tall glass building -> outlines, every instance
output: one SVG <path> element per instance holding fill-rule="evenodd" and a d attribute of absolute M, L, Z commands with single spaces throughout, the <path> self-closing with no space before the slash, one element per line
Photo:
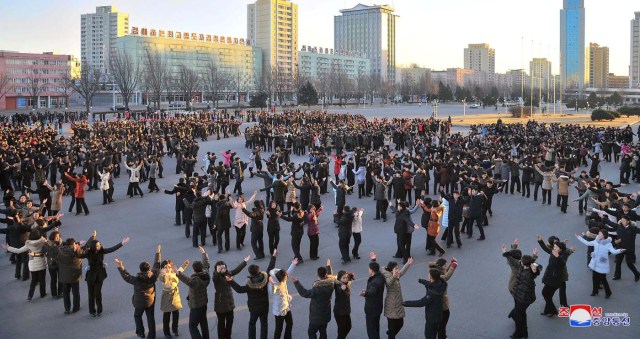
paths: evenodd
<path fill-rule="evenodd" d="M 560 73 L 562 78 L 563 88 L 574 88 L 583 89 L 585 81 L 585 15 L 584 0 L 563 0 L 563 8 L 560 12 Z"/>

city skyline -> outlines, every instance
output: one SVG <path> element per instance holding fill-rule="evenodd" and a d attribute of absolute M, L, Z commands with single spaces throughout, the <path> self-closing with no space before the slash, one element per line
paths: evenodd
<path fill-rule="evenodd" d="M 466 0 L 438 3 L 412 0 L 394 1 L 347 1 L 330 0 L 320 3 L 308 0 L 292 1 L 299 5 L 299 46 L 333 46 L 333 20 L 340 10 L 353 7 L 359 3 L 367 5 L 386 4 L 392 6 L 399 17 L 397 27 L 397 65 L 401 66 L 413 63 L 436 70 L 464 66 L 462 50 L 469 44 L 487 43 L 496 50 L 495 72 L 503 73 L 510 69 L 528 68 L 528 62 L 535 57 L 547 58 L 552 62 L 554 75 L 559 72 L 559 29 L 558 11 L 562 8 L 562 1 L 549 1 L 534 8 L 527 8 L 516 2 L 505 0 L 491 0 L 480 4 L 476 1 Z M 70 0 L 64 2 L 65 6 L 49 1 L 35 0 L 28 3 L 18 3 L 6 9 L 0 22 L 0 29 L 13 33 L 3 38 L 0 49 L 37 53 L 49 51 L 80 56 L 80 36 L 79 31 L 81 14 L 94 12 L 96 6 L 116 5 L 119 11 L 130 14 L 130 26 L 189 31 L 247 38 L 246 5 L 253 1 L 238 1 L 231 4 L 218 0 L 196 0 L 187 2 L 171 0 L 144 0 L 133 2 L 121 0 L 103 1 L 90 1 Z M 586 18 L 585 45 L 594 42 L 610 48 L 610 72 L 619 75 L 628 75 L 630 49 L 629 42 L 629 22 L 640 8 L 635 8 L 631 2 L 615 0 L 616 6 L 594 0 L 585 0 Z M 27 28 L 24 14 L 29 6 L 29 18 L 38 22 L 40 26 L 54 29 L 32 29 L 32 25 Z M 183 11 L 174 10 L 177 5 L 189 7 Z"/>

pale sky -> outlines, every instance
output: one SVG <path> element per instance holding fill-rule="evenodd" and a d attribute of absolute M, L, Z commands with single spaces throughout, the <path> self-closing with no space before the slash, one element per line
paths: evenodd
<path fill-rule="evenodd" d="M 397 31 L 397 63 L 402 66 L 413 63 L 436 70 L 452 67 L 463 67 L 463 49 L 470 43 L 489 43 L 496 51 L 496 72 L 525 67 L 528 71 L 528 62 L 533 57 L 547 57 L 552 61 L 554 73 L 558 72 L 559 18 L 563 0 L 391 0 L 361 1 L 343 0 L 298 0 L 299 10 L 299 44 L 333 48 L 333 18 L 341 9 L 350 8 L 358 4 L 390 4 L 399 16 Z M 0 15 L 0 49 L 33 52 L 52 51 L 80 56 L 80 14 L 95 12 L 95 6 L 116 5 L 119 11 L 129 13 L 131 26 L 183 31 L 246 38 L 246 5 L 253 1 L 243 0 L 113 0 L 109 1 L 81 0 L 34 0 L 18 1 L 0 0 L 2 11 Z M 630 57 L 630 21 L 634 16 L 634 11 L 640 11 L 640 2 L 636 0 L 585 0 L 586 16 L 586 34 L 585 45 L 592 41 L 610 48 L 610 72 L 627 76 Z"/>

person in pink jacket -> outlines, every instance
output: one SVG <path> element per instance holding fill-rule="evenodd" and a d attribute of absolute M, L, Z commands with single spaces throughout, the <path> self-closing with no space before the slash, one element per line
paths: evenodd
<path fill-rule="evenodd" d="M 224 166 L 228 168 L 230 165 L 232 157 L 235 156 L 236 153 L 229 150 L 225 151 L 227 152 L 222 152 L 221 155 L 223 156 L 224 160 Z"/>
<path fill-rule="evenodd" d="M 236 231 L 236 246 L 239 251 L 243 245 L 244 247 L 244 237 L 245 239 L 247 225 L 249 221 L 249 217 L 241 210 L 251 204 L 255 199 L 257 195 L 257 191 L 255 191 L 249 200 L 245 201 L 243 195 L 239 195 L 237 200 L 231 200 L 231 205 L 234 210 L 234 224 Z"/>
<path fill-rule="evenodd" d="M 305 217 L 307 218 L 308 230 L 308 235 L 310 243 L 310 256 L 311 260 L 315 260 L 319 259 L 318 255 L 319 239 L 319 229 L 318 218 L 323 209 L 322 206 L 317 210 L 315 205 L 310 205 L 309 210 Z"/>

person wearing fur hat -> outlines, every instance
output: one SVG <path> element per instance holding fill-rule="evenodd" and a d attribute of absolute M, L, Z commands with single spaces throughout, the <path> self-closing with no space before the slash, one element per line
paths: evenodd
<path fill-rule="evenodd" d="M 594 296 L 598 294 L 600 284 L 602 284 L 605 290 L 605 298 L 609 298 L 612 293 L 605 275 L 610 272 L 609 258 L 609 254 L 613 254 L 616 255 L 624 252 L 626 249 L 614 249 L 611 239 L 608 235 L 608 231 L 605 229 L 601 229 L 598 233 L 597 237 L 592 241 L 587 241 L 580 235 L 576 233 L 576 238 L 585 245 L 594 247 L 591 260 L 588 266 L 593 272 L 592 275 L 592 291 L 591 296 Z"/>
<path fill-rule="evenodd" d="M 140 271 L 135 277 L 128 273 L 123 264 L 118 258 L 114 260 L 124 281 L 134 286 L 134 292 L 132 302 L 135 309 L 134 317 L 136 328 L 136 333 L 138 337 L 145 338 L 145 330 L 141 315 L 145 313 L 147 318 L 148 332 L 146 338 L 155 338 L 155 318 L 154 314 L 155 304 L 155 283 L 157 280 L 161 259 L 161 246 L 157 246 L 153 268 L 148 262 L 143 262 L 139 265 Z"/>
<path fill-rule="evenodd" d="M 311 299 L 309 307 L 309 317 L 308 334 L 310 338 L 316 338 L 316 333 L 319 333 L 321 339 L 327 338 L 326 330 L 327 326 L 331 319 L 331 301 L 334 289 L 334 284 L 335 278 L 329 275 L 331 270 L 329 259 L 326 267 L 319 267 L 317 270 L 317 280 L 314 281 L 311 289 L 306 289 L 296 277 L 291 277 L 295 287 L 301 297 Z"/>
<path fill-rule="evenodd" d="M 182 266 L 176 271 L 174 266 L 170 268 L 171 272 L 176 273 L 179 280 L 189 286 L 188 297 L 188 305 L 190 309 L 189 320 L 189 331 L 192 338 L 209 338 L 209 332 L 207 316 L 207 309 L 208 297 L 207 288 L 210 280 L 209 270 L 210 266 L 208 254 L 201 246 L 199 250 L 202 255 L 202 261 L 196 261 L 192 264 L 193 274 L 188 277 L 184 273 L 189 264 L 189 260 L 186 260 Z M 177 325 L 177 320 L 174 312 L 174 326 L 173 331 L 174 335 L 178 336 Z M 166 319 L 164 330 L 166 335 L 168 331 L 168 319 Z M 175 301 L 175 294 L 172 296 Z M 197 329 L 200 325 L 200 331 Z"/>
<path fill-rule="evenodd" d="M 247 293 L 247 304 L 250 314 L 248 337 L 250 339 L 256 339 L 256 324 L 259 319 L 261 324 L 260 333 L 260 339 L 267 339 L 268 335 L 268 324 L 269 302 L 268 288 L 269 276 L 268 272 L 272 270 L 275 266 L 276 262 L 277 248 L 273 253 L 266 271 L 260 271 L 259 265 L 249 265 L 248 269 L 249 275 L 244 286 L 240 285 L 234 281 L 232 276 L 227 276 L 226 279 L 237 293 Z"/>
<path fill-rule="evenodd" d="M 407 307 L 425 307 L 425 325 L 424 334 L 426 339 L 435 339 L 437 335 L 439 326 L 442 321 L 443 311 L 443 299 L 447 289 L 447 282 L 442 279 L 441 276 L 440 270 L 434 268 L 429 270 L 429 278 L 426 287 L 426 295 L 422 299 L 402 302 L 402 306 Z"/>
<path fill-rule="evenodd" d="M 272 298 L 271 306 L 272 312 L 275 317 L 275 324 L 274 339 L 280 339 L 282 332 L 284 323 L 286 323 L 284 330 L 284 339 L 291 339 L 292 335 L 293 319 L 291 313 L 291 304 L 292 296 L 288 293 L 287 280 L 288 276 L 292 273 L 298 263 L 298 259 L 294 258 L 286 271 L 281 269 L 275 268 L 269 271 L 269 293 Z"/>
<path fill-rule="evenodd" d="M 447 282 L 452 276 L 456 269 L 458 265 L 456 258 L 452 258 L 450 263 L 447 267 L 447 262 L 444 258 L 440 258 L 435 262 L 430 262 L 428 265 L 429 269 L 438 269 L 441 275 L 441 279 Z M 438 327 L 438 338 L 443 339 L 447 338 L 446 332 L 446 328 L 450 314 L 448 295 L 446 290 L 443 296 L 443 311 L 442 320 Z M 426 288 L 429 284 L 428 280 L 423 279 L 419 279 L 419 283 L 425 285 Z"/>

